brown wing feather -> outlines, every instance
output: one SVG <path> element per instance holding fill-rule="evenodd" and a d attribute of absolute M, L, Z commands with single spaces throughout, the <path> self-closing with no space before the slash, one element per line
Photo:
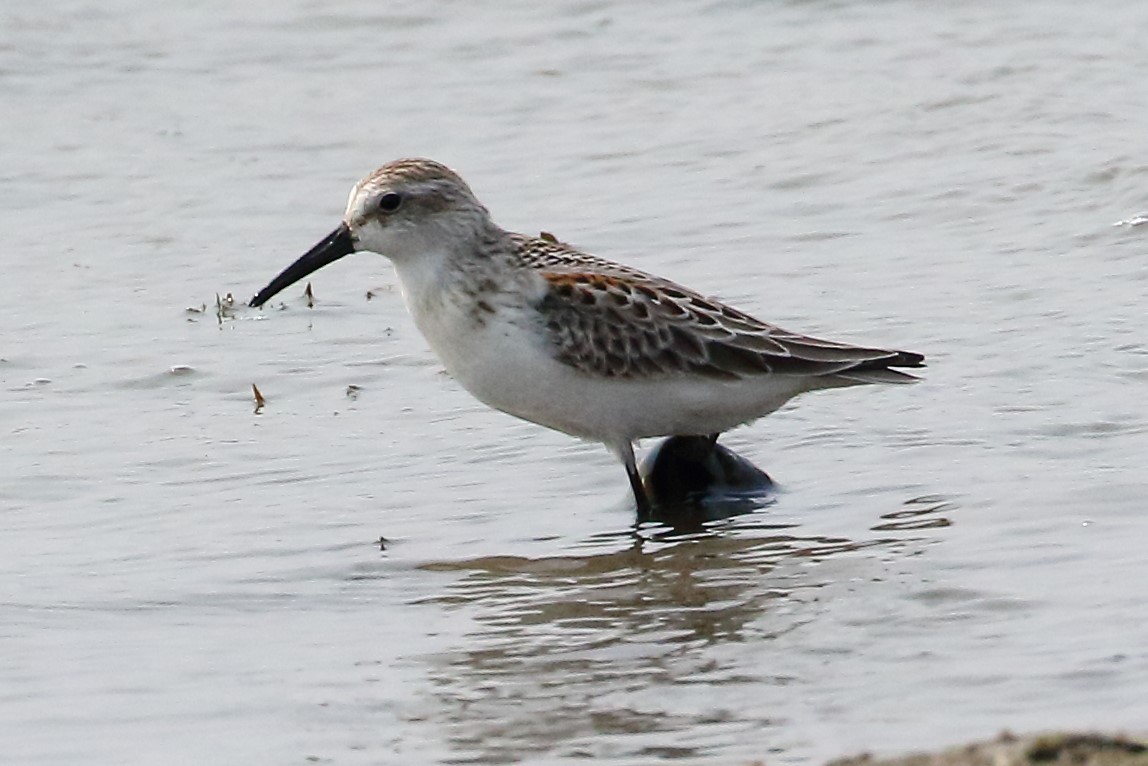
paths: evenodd
<path fill-rule="evenodd" d="M 736 379 L 773 373 L 824 376 L 842 374 L 860 381 L 866 371 L 871 379 L 891 382 L 916 380 L 889 367 L 923 367 L 923 356 L 914 353 L 851 346 L 802 335 L 768 324 L 669 281 L 582 252 L 552 240 L 520 238 L 524 263 L 540 271 L 549 288 L 538 305 L 559 360 L 579 370 L 614 378 L 643 378 L 690 373 L 721 379 Z"/>

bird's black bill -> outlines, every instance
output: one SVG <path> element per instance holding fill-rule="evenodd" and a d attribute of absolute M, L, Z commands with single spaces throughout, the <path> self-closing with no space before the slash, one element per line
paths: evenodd
<path fill-rule="evenodd" d="M 248 302 L 251 307 L 260 307 L 282 290 L 326 265 L 354 252 L 354 245 L 348 225 L 344 222 L 336 229 L 278 275 L 265 287 Z"/>

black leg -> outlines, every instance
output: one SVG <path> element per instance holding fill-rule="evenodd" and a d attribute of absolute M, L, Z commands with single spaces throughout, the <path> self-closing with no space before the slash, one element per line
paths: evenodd
<path fill-rule="evenodd" d="M 645 490 L 641 477 L 636 468 L 632 468 L 628 466 L 627 473 L 634 496 L 637 507 L 638 513 L 647 513 L 650 509 L 650 503 Z"/>
<path fill-rule="evenodd" d="M 625 443 L 616 447 L 616 451 L 624 464 L 635 500 L 639 514 L 644 514 L 650 511 L 651 505 L 635 460 L 632 446 L 629 442 Z"/>

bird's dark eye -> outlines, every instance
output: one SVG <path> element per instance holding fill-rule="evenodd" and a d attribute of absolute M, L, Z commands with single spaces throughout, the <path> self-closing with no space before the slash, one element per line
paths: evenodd
<path fill-rule="evenodd" d="M 392 213 L 398 210 L 403 201 L 403 196 L 397 193 L 391 192 L 383 195 L 379 198 L 378 205 L 379 211 L 385 213 Z"/>

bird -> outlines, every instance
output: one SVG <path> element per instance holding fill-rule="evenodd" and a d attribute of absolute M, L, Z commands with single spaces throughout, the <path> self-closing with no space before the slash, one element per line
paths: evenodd
<path fill-rule="evenodd" d="M 478 400 L 495 409 L 571 436 L 604 444 L 624 465 L 638 511 L 648 511 L 651 503 L 635 460 L 634 443 L 641 439 L 668 436 L 703 436 L 715 441 L 719 434 L 772 413 L 801 392 L 874 383 L 913 383 L 919 378 L 899 369 L 925 366 L 920 353 L 848 345 L 786 330 L 667 279 L 584 252 L 544 231 L 536 237 L 502 229 L 458 173 L 430 159 L 413 158 L 390 161 L 353 185 L 340 225 L 275 277 L 249 301 L 258 309 L 283 289 L 342 257 L 359 252 L 382 254 L 393 263 L 404 301 L 414 322 L 449 374 Z"/>

